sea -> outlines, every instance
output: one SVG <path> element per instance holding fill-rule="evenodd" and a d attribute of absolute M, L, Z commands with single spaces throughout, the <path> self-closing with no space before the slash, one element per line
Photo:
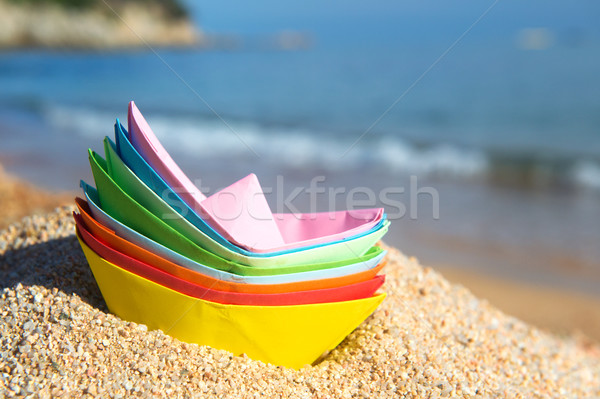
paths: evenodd
<path fill-rule="evenodd" d="M 0 53 L 0 163 L 10 172 L 48 189 L 78 191 L 80 178 L 93 183 L 87 159 L 87 147 L 102 153 L 102 138 L 113 135 L 113 125 L 118 117 L 126 127 L 128 102 L 134 100 L 167 150 L 202 189 L 211 194 L 252 172 L 258 175 L 273 210 L 306 212 L 344 209 L 350 206 L 384 206 L 393 226 L 384 241 L 434 267 L 459 266 L 477 272 L 540 284 L 549 284 L 600 295 L 600 28 L 595 25 L 600 8 L 587 1 L 572 7 L 551 0 L 551 10 L 514 15 L 515 2 L 481 4 L 470 1 L 470 9 L 426 13 L 416 5 L 405 13 L 357 11 L 345 20 L 332 12 L 317 13 L 315 22 L 307 15 L 277 19 L 257 30 L 248 20 L 238 32 L 231 27 L 207 32 L 217 44 L 209 48 L 163 49 L 146 48 L 106 52 L 31 49 Z"/>

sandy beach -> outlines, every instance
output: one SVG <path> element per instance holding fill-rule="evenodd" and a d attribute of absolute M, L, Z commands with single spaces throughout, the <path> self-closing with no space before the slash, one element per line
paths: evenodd
<path fill-rule="evenodd" d="M 5 172 L 1 164 L 0 165 L 0 229 L 4 229 L 11 223 L 19 220 L 25 216 L 40 213 L 48 212 L 59 206 L 72 203 L 73 199 L 73 194 L 69 193 L 52 193 L 38 188 L 28 183 L 18 179 Z"/>
<path fill-rule="evenodd" d="M 341 344 L 314 364 L 295 371 L 232 355 L 225 351 L 180 342 L 159 331 L 148 331 L 145 326 L 121 320 L 108 312 L 75 237 L 70 204 L 47 213 L 45 209 L 64 200 L 63 196 L 43 196 L 47 202 L 29 204 L 18 198 L 31 187 L 15 189 L 15 179 L 5 177 L 0 190 L 4 211 L 9 203 L 20 203 L 12 217 L 6 210 L 2 215 L 9 226 L 0 232 L 1 297 L 0 392 L 7 397 L 20 397 L 32 394 L 39 397 L 143 396 L 196 397 L 204 396 L 331 397 L 546 397 L 597 397 L 600 393 L 600 346 L 569 328 L 587 314 L 590 325 L 587 335 L 597 334 L 597 303 L 592 299 L 541 288 L 521 287 L 513 283 L 480 278 L 457 271 L 443 270 L 455 284 L 450 282 L 441 274 L 391 248 L 385 272 L 388 276 L 384 289 L 389 294 L 382 306 Z M 564 303 L 563 307 L 548 309 L 543 303 L 552 296 Z M 562 334 L 548 333 L 518 319 L 528 319 Z M 510 316 L 476 295 L 482 295 L 520 318 Z M 579 316 L 568 317 L 566 310 L 574 305 L 582 309 Z M 19 219 L 25 211 L 38 214 Z M 462 286 L 470 286 L 475 294 Z"/>
<path fill-rule="evenodd" d="M 502 278 L 483 274 L 456 267 L 440 267 L 435 269 L 453 283 L 463 285 L 479 298 L 485 299 L 504 312 L 512 315 L 533 325 L 563 336 L 577 334 L 600 343 L 600 298 L 594 296 L 549 286 L 523 283 Z"/>

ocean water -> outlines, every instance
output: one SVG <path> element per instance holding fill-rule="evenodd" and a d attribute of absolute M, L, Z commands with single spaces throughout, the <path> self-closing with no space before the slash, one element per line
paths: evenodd
<path fill-rule="evenodd" d="M 382 115 L 428 67 L 433 51 L 418 52 L 400 48 L 390 55 L 389 49 L 321 49 L 293 52 L 241 51 L 237 52 L 195 51 L 160 52 L 165 64 L 152 53 L 80 54 L 35 52 L 0 55 L 0 105 L 4 123 L 24 129 L 16 141 L 25 142 L 36 134 L 88 137 L 107 134 L 107 121 L 124 116 L 125 104 L 133 98 L 173 146 L 203 157 L 251 156 L 292 166 L 306 164 L 331 169 L 371 166 L 394 171 L 473 178 L 510 185 L 595 189 L 600 188 L 600 85 L 597 75 L 600 65 L 600 44 L 594 43 L 582 48 L 562 47 L 543 52 L 528 52 L 486 44 L 474 48 L 458 49 L 411 90 L 386 114 Z M 17 144 L 6 138 L 4 147 Z"/>
<path fill-rule="evenodd" d="M 372 205 L 384 205 L 394 220 L 387 242 L 434 265 L 456 264 L 514 278 L 557 284 L 600 294 L 600 90 L 600 34 L 556 29 L 552 31 L 513 29 L 513 34 L 463 40 L 421 77 L 458 36 L 439 35 L 418 41 L 370 40 L 317 36 L 309 49 L 284 51 L 252 45 L 233 50 L 168 50 L 103 53 L 52 52 L 33 50 L 0 54 L 0 162 L 11 171 L 49 188 L 76 190 L 81 177 L 92 183 L 85 150 L 90 147 L 100 151 L 103 136 L 112 136 L 115 117 L 125 121 L 127 102 L 134 99 L 165 146 L 200 185 L 212 192 L 254 171 L 266 187 L 273 190 L 268 199 L 274 208 L 296 187 L 308 187 L 315 176 L 324 176 L 325 192 L 313 203 L 305 192 L 294 200 L 298 211 L 344 208 L 351 188 L 367 187 L 377 195 Z M 427 189 L 414 197 L 410 194 L 423 187 L 435 189 L 439 195 L 439 213 Z M 392 189 L 396 203 L 382 203 L 381 191 Z M 342 187 L 346 192 L 332 199 L 327 190 Z"/>

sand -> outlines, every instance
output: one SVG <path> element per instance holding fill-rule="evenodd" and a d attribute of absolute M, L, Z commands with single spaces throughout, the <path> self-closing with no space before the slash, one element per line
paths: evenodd
<path fill-rule="evenodd" d="M 580 334 L 583 341 L 587 338 L 596 342 L 600 342 L 600 297 L 549 286 L 529 284 L 483 274 L 455 267 L 443 267 L 438 269 L 449 281 L 463 285 L 479 297 L 487 300 L 503 311 L 529 323 L 561 335 Z"/>
<path fill-rule="evenodd" d="M 559 337 L 542 331 L 503 313 L 461 286 L 451 284 L 438 273 L 391 248 L 388 266 L 384 269 L 388 276 L 384 289 L 389 295 L 380 308 L 335 349 L 315 364 L 296 371 L 255 361 L 243 356 L 233 356 L 226 351 L 180 342 L 158 331 L 148 331 L 145 326 L 121 320 L 108 312 L 76 240 L 69 206 L 43 216 L 27 217 L 0 233 L 0 272 L 3 290 L 0 299 L 0 395 L 8 397 L 34 395 L 40 397 L 125 396 L 186 397 L 221 396 L 246 397 L 521 397 L 600 397 L 600 347 L 571 337 Z"/>
<path fill-rule="evenodd" d="M 73 202 L 73 195 L 68 193 L 52 193 L 39 189 L 8 174 L 4 170 L 0 163 L 0 229 L 7 227 L 10 223 L 18 220 L 27 215 L 48 212 L 61 205 L 69 204 Z"/>
<path fill-rule="evenodd" d="M 74 235 L 71 205 L 44 214 L 48 208 L 66 200 L 66 196 L 49 194 L 0 173 L 0 219 L 6 227 L 0 234 L 0 397 L 207 397 L 484 397 L 600 397 L 600 346 L 579 335 L 552 335 L 505 314 L 460 285 L 451 284 L 442 275 L 391 248 L 385 272 L 388 276 L 384 289 L 389 295 L 380 308 L 335 349 L 314 364 L 295 371 L 232 355 L 224 351 L 177 341 L 159 331 L 150 331 L 144 326 L 122 320 L 109 313 Z M 547 298 L 557 295 L 555 290 L 539 291 L 537 298 L 524 286 L 520 295 L 514 295 L 514 285 L 505 286 L 464 273 L 448 271 L 451 278 L 474 288 L 478 293 L 498 302 L 512 297 L 513 306 L 503 308 L 525 315 L 540 314 L 539 324 L 555 319 L 560 331 L 571 331 L 567 311 L 570 306 L 595 306 L 591 298 L 580 298 L 580 302 L 568 302 L 571 296 L 560 298 L 565 304 L 561 311 L 536 312 Z M 19 220 L 22 215 L 36 212 L 32 215 Z M 38 199 L 26 198 L 36 193 Z"/>

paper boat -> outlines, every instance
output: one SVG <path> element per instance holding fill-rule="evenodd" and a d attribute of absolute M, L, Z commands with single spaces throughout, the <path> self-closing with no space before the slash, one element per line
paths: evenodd
<path fill-rule="evenodd" d="M 263 306 L 292 305 L 335 302 L 360 299 L 372 296 L 375 292 L 384 282 L 384 276 L 376 276 L 369 280 L 345 286 L 309 291 L 300 291 L 274 294 L 268 293 L 243 293 L 218 290 L 211 286 L 203 286 L 172 275 L 162 270 L 135 259 L 119 252 L 102 242 L 86 230 L 79 215 L 75 215 L 77 226 L 77 232 L 86 245 L 99 256 L 117 266 L 141 277 L 181 293 L 208 301 L 227 304 Z"/>
<path fill-rule="evenodd" d="M 251 252 L 232 243 L 215 230 L 201 217 L 184 202 L 179 196 L 155 171 L 144 159 L 132 145 L 126 136 L 125 132 L 118 120 L 115 126 L 115 135 L 118 158 L 132 172 L 150 189 L 190 223 L 216 242 L 232 251 L 249 256 L 274 256 L 301 250 L 305 250 L 367 234 L 373 229 L 384 222 L 385 216 L 380 215 L 379 210 L 356 210 L 351 213 L 342 211 L 310 214 L 277 214 L 277 220 L 279 228 L 286 240 L 303 241 L 306 245 L 302 247 L 296 247 L 274 252 Z M 351 217 L 353 218 L 342 223 L 349 226 L 358 221 L 366 221 L 356 228 L 347 230 L 342 233 L 336 232 L 337 226 L 332 220 L 342 221 Z M 251 174 L 234 185 L 245 185 L 260 190 L 260 186 L 255 175 Z M 317 233 L 328 231 L 330 242 L 320 243 L 306 238 L 319 238 Z M 227 192 L 229 188 L 214 195 L 218 197 Z M 294 238 L 300 231 L 302 236 Z M 262 192 L 258 193 L 262 196 Z"/>
<path fill-rule="evenodd" d="M 384 298 L 385 293 L 368 298 L 349 301 L 316 304 L 285 306 L 266 306 L 226 305 L 195 298 L 165 287 L 121 268 L 99 257 L 80 238 L 80 243 L 100 289 L 110 311 L 123 319 L 145 324 L 151 329 L 159 329 L 172 336 L 185 342 L 195 343 L 229 351 L 236 355 L 245 353 L 251 358 L 279 365 L 295 368 L 314 362 L 323 352 L 334 348 L 366 318 L 374 311 Z"/>
<path fill-rule="evenodd" d="M 294 215 L 271 213 L 257 178 L 252 174 L 208 198 L 204 197 L 170 158 L 132 102 L 129 111 L 129 134 L 116 122 L 114 144 L 107 137 L 104 142 L 105 158 L 89 150 L 89 160 L 97 190 L 82 181 L 85 199 L 75 199 L 80 213 L 74 213 L 78 239 L 109 309 L 123 319 L 145 324 L 151 329 L 159 329 L 180 340 L 227 350 L 236 355 L 243 353 L 254 359 L 294 368 L 313 363 L 324 351 L 332 349 L 377 308 L 386 295 L 376 293 L 386 276 L 376 274 L 382 269 L 385 251 L 375 245 L 387 231 L 389 224 L 381 209 Z"/>
<path fill-rule="evenodd" d="M 348 261 L 362 255 L 386 233 L 389 222 L 368 234 L 357 238 L 314 248 L 270 257 L 249 257 L 231 251 L 219 245 L 206 236 L 206 240 L 201 242 L 195 241 L 181 230 L 174 228 L 176 222 L 183 221 L 171 212 L 167 213 L 168 217 L 163 219 L 164 213 L 154 214 L 132 198 L 109 176 L 107 163 L 102 157 L 90 150 L 89 157 L 93 175 L 97 186 L 102 208 L 113 217 L 149 238 L 166 246 L 175 251 L 206 265 L 222 270 L 232 271 L 237 274 L 256 275 L 291 273 L 288 268 L 295 266 L 295 272 L 318 269 L 322 263 L 343 259 Z M 144 201 L 157 197 L 150 189 L 148 193 L 150 198 L 144 198 Z M 196 230 L 200 236 L 203 232 Z"/>
<path fill-rule="evenodd" d="M 183 201 L 225 238 L 239 246 L 254 252 L 271 252 L 321 243 L 348 237 L 361 231 L 369 230 L 383 215 L 383 209 L 351 211 L 310 215 L 286 216 L 273 215 L 268 205 L 254 174 L 210 197 L 206 198 L 181 170 L 162 146 L 133 102 L 130 102 L 128 116 L 130 141 L 144 159 L 179 196 Z M 306 221 L 314 221 L 315 217 L 319 221 L 305 226 Z"/>
<path fill-rule="evenodd" d="M 280 284 L 254 284 L 235 282 L 215 278 L 176 264 L 125 239 L 120 237 L 106 227 L 102 225 L 91 216 L 91 212 L 86 201 L 80 198 L 76 198 L 76 203 L 80 214 L 76 218 L 78 225 L 83 223 L 83 228 L 100 241 L 118 252 L 157 268 L 182 279 L 203 286 L 222 291 L 261 294 L 271 294 L 302 291 L 309 291 L 327 289 L 351 285 L 373 279 L 386 263 L 382 262 L 373 268 L 338 277 L 315 280 L 311 280 Z M 115 264 L 116 261 L 103 255 L 103 257 Z M 300 273 L 291 276 L 301 277 Z M 99 251 L 94 250 L 101 255 Z"/>
<path fill-rule="evenodd" d="M 238 250 L 230 251 L 231 244 L 227 246 L 221 245 L 221 242 L 216 240 L 192 223 L 176 210 L 178 206 L 169 204 L 164 200 L 165 194 L 159 196 L 153 191 L 126 166 L 116 152 L 114 144 L 106 137 L 104 142 L 107 167 L 108 174 L 117 185 L 137 202 L 176 230 L 190 239 L 200 246 L 224 257 L 230 257 L 232 252 L 240 254 L 236 261 L 245 264 L 245 259 L 249 257 L 270 257 L 288 254 L 292 252 L 313 250 L 319 247 L 337 244 L 344 242 L 351 243 L 354 254 L 361 254 L 376 242 L 359 240 L 359 238 L 369 235 L 386 222 L 382 221 L 370 230 L 345 239 L 325 244 L 304 247 L 281 252 L 261 254 Z M 363 247 L 354 245 L 362 242 Z"/>
<path fill-rule="evenodd" d="M 353 263 L 347 263 L 338 261 L 330 263 L 324 267 L 316 270 L 274 275 L 240 275 L 206 266 L 182 255 L 139 233 L 113 218 L 101 209 L 99 205 L 98 192 L 92 187 L 81 181 L 87 202 L 94 218 L 103 225 L 113 230 L 121 237 L 172 262 L 198 272 L 220 280 L 250 284 L 283 284 L 314 280 L 333 278 L 345 276 L 374 268 L 382 261 L 387 252 L 378 247 L 373 247 L 364 255 L 355 259 Z"/>

